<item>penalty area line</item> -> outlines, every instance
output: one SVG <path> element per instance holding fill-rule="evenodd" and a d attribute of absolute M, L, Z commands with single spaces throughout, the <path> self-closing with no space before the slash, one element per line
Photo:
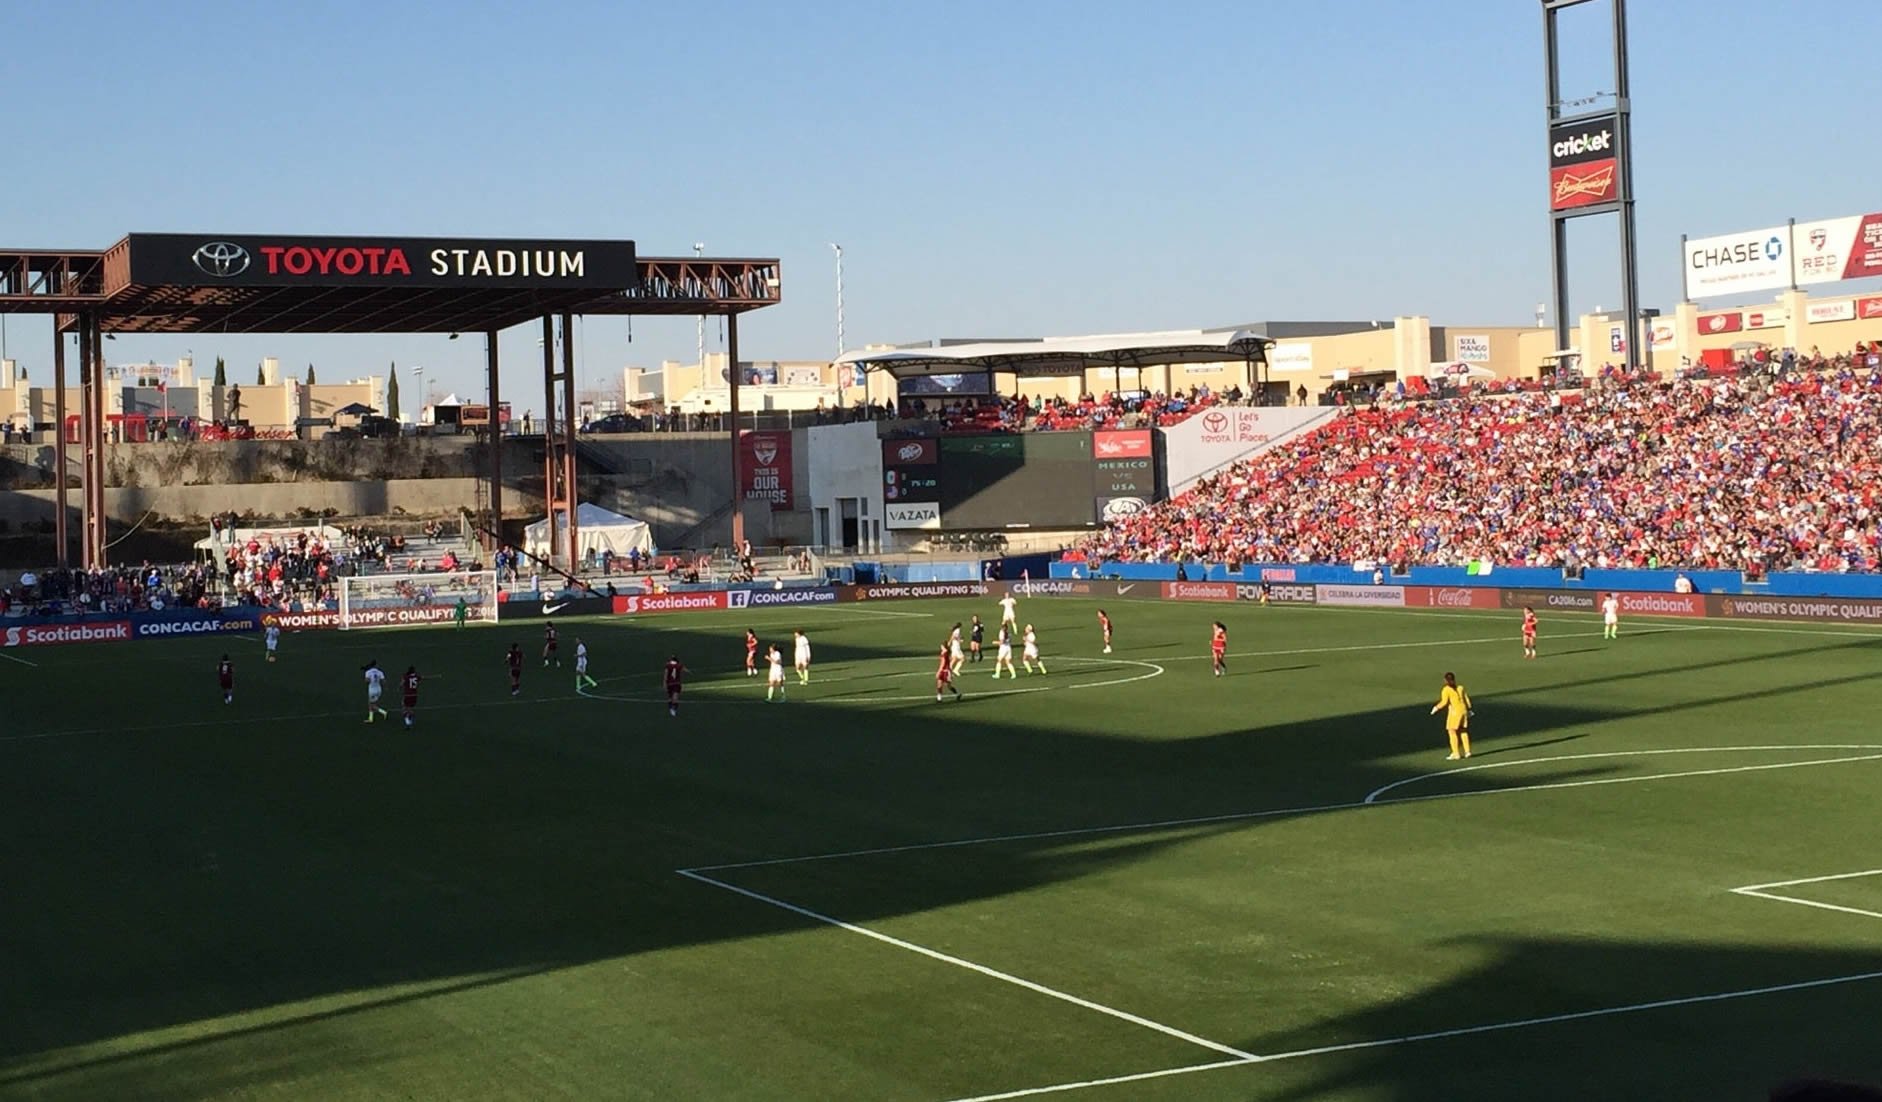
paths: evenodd
<path fill-rule="evenodd" d="M 1033 981 L 836 918 L 690 870 L 675 870 L 682 876 L 783 910 L 793 914 L 991 978 L 1144 1028 L 1235 1058 L 1234 1063 L 1258 1060 L 1258 1056 L 1134 1014 L 1085 999 Z"/>
<path fill-rule="evenodd" d="M 1550 1025 L 1823 988 L 1882 979 L 1882 970 L 1826 978 L 1658 1000 L 1488 1024 L 1432 1031 L 1384 1039 L 1333 1044 L 1240 1059 L 1166 1069 L 1129 1076 L 1068 1083 L 956 1099 L 951 1102 L 988 1102 L 1069 1091 L 1115 1083 L 1156 1079 L 1239 1066 L 1248 1066 L 1316 1056 L 1383 1048 Z"/>

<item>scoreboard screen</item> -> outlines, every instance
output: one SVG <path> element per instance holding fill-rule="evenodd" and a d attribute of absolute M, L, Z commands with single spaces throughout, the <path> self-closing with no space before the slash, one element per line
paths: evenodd
<path fill-rule="evenodd" d="M 1040 432 L 1036 433 L 963 436 L 944 436 L 939 439 L 941 517 L 947 529 L 995 529 L 1018 525 L 1047 528 L 1092 526 L 1097 522 L 1091 432 Z"/>

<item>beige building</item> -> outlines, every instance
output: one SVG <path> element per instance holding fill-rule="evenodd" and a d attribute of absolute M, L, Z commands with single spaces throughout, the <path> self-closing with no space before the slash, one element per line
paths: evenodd
<path fill-rule="evenodd" d="M 344 382 L 308 384 L 283 373 L 277 358 L 264 359 L 260 368 L 261 384 L 232 375 L 230 385 L 220 387 L 197 380 L 194 362 L 186 358 L 174 364 L 107 365 L 104 401 L 107 426 L 115 439 L 139 439 L 137 422 L 178 421 L 184 418 L 212 421 L 243 420 L 260 433 L 295 433 L 314 439 L 328 431 L 329 426 L 306 424 L 311 420 L 332 420 L 336 411 L 356 403 L 384 412 L 384 378 L 369 376 Z M 55 396 L 52 386 L 34 386 L 15 362 L 7 360 L 0 368 L 0 419 L 20 431 L 30 426 L 45 431 L 55 423 Z M 80 388 L 73 377 L 66 388 L 67 420 L 71 423 L 80 413 Z"/>

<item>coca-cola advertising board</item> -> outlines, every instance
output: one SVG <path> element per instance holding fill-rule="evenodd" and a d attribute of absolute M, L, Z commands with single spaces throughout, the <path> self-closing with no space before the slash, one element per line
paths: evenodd
<path fill-rule="evenodd" d="M 1493 588 L 1462 586 L 1458 587 L 1406 587 L 1404 607 L 1413 608 L 1478 609 L 1495 609 L 1501 607 L 1498 591 Z"/>

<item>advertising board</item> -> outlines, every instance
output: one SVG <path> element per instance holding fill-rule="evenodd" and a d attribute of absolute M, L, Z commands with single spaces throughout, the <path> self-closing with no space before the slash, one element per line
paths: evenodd
<path fill-rule="evenodd" d="M 1459 334 L 1452 337 L 1453 349 L 1453 360 L 1464 363 L 1487 363 L 1491 360 L 1490 339 L 1484 334 L 1470 335 Z"/>
<path fill-rule="evenodd" d="M 1556 611 L 1592 613 L 1598 611 L 1599 601 L 1593 592 L 1515 589 L 1496 590 L 1502 608 L 1509 609 L 1533 608 Z"/>
<path fill-rule="evenodd" d="M 939 504 L 934 502 L 909 502 L 892 499 L 887 499 L 884 506 L 885 518 L 885 527 L 891 530 L 938 530 L 941 526 L 941 512 Z"/>
<path fill-rule="evenodd" d="M 1856 319 L 1856 306 L 1852 299 L 1826 302 L 1812 302 L 1806 305 L 1806 319 L 1810 324 L 1831 323 Z"/>
<path fill-rule="evenodd" d="M 1163 599 L 1175 600 L 1233 601 L 1237 599 L 1236 584 L 1227 582 L 1192 582 L 1178 581 L 1161 583 L 1160 590 Z"/>
<path fill-rule="evenodd" d="M 1405 587 L 1404 607 L 1412 608 L 1493 609 L 1502 607 L 1496 590 L 1486 587 Z"/>
<path fill-rule="evenodd" d="M 1093 472 L 1094 494 L 1100 501 L 1100 512 L 1104 509 L 1103 499 L 1120 498 L 1147 501 L 1154 499 L 1156 490 L 1153 430 L 1141 430 L 1097 432 L 1093 434 Z"/>
<path fill-rule="evenodd" d="M 834 588 L 801 588 L 732 590 L 726 594 L 726 609 L 740 609 L 766 607 L 820 605 L 837 603 L 839 596 Z"/>
<path fill-rule="evenodd" d="M 630 615 L 723 610 L 729 607 L 729 594 L 724 591 L 692 591 L 655 594 L 617 595 L 612 602 L 612 610 L 615 615 Z"/>
<path fill-rule="evenodd" d="M 1552 125 L 1549 132 L 1550 210 L 1558 211 L 1610 202 L 1618 199 L 1618 119 L 1611 114 Z"/>
<path fill-rule="evenodd" d="M 848 591 L 849 599 L 856 601 L 914 598 L 956 598 L 988 596 L 993 590 L 988 582 L 934 582 L 930 583 L 900 583 L 853 586 Z"/>
<path fill-rule="evenodd" d="M 1250 456 L 1316 423 L 1330 419 L 1332 411 L 1325 407 L 1211 407 L 1161 431 L 1165 483 L 1171 493 L 1179 493 L 1195 480 L 1228 463 Z"/>
<path fill-rule="evenodd" d="M 1267 357 L 1269 371 L 1276 374 L 1293 373 L 1303 374 L 1311 372 L 1313 367 L 1313 346 L 1307 342 L 1282 342 L 1274 345 L 1268 350 Z"/>
<path fill-rule="evenodd" d="M 1385 585 L 1371 586 L 1345 585 L 1321 585 L 1316 587 L 1316 603 L 1323 605 L 1357 607 L 1406 607 L 1406 589 L 1402 586 Z"/>
<path fill-rule="evenodd" d="M 1684 245 L 1684 272 L 1686 296 L 1695 299 L 1750 292 L 1788 289 L 1791 279 L 1791 266 L 1786 243 L 1789 231 L 1787 226 L 1770 226 L 1752 230 L 1688 240 Z"/>
<path fill-rule="evenodd" d="M 1705 598 L 1697 594 L 1651 593 L 1623 593 L 1618 594 L 1621 612 L 1625 614 L 1662 617 L 1703 617 L 1706 613 Z"/>
<path fill-rule="evenodd" d="M 1705 599 L 1708 615 L 1720 618 L 1764 620 L 1784 620 L 1842 624 L 1882 624 L 1882 600 L 1818 598 L 1775 597 L 1710 596 Z"/>
<path fill-rule="evenodd" d="M 128 641 L 133 638 L 133 625 L 127 619 L 114 621 L 46 624 L 8 626 L 0 636 L 0 647 L 10 648 L 87 643 Z"/>
<path fill-rule="evenodd" d="M 1814 285 L 1866 278 L 1882 275 L 1882 212 L 1797 223 L 1794 227 L 1793 241 L 1795 280 L 1798 285 Z"/>
<path fill-rule="evenodd" d="M 639 287 L 639 270 L 633 241 L 480 239 L 398 237 L 183 234 L 132 234 L 127 239 L 131 282 L 139 285 L 168 284 L 244 287 L 369 287 L 450 288 L 633 289 Z"/>

